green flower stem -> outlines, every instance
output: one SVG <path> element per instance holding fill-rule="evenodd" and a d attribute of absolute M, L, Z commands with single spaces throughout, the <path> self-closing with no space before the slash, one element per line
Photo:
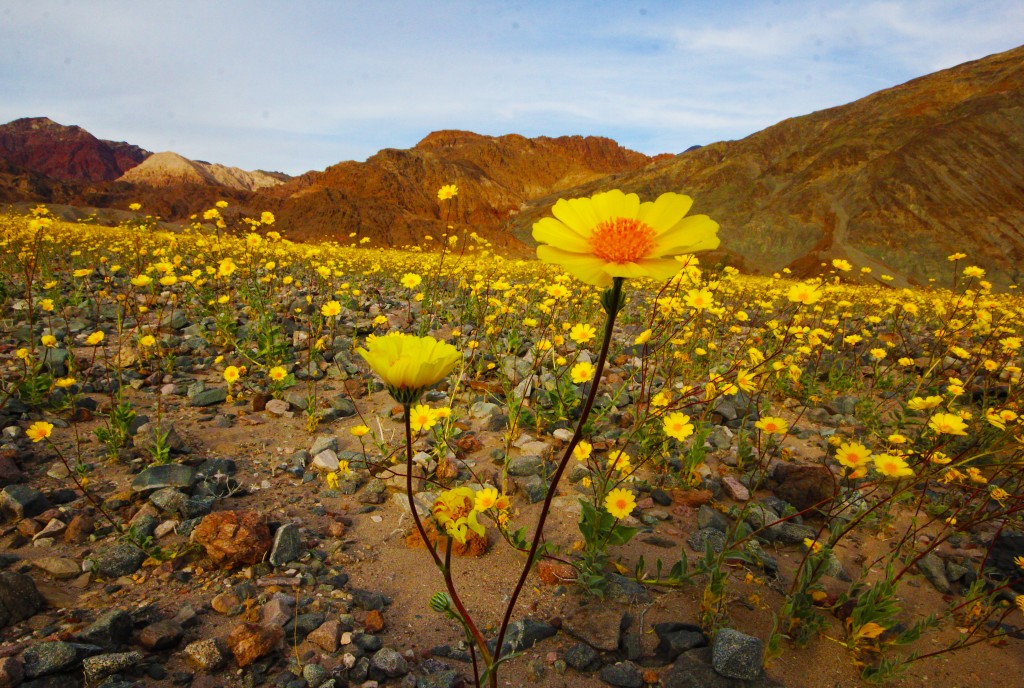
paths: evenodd
<path fill-rule="evenodd" d="M 515 607 L 535 560 L 551 505 L 558 484 L 576 447 L 582 439 L 583 428 L 594 405 L 600 380 L 608 355 L 616 318 L 623 305 L 623 289 L 624 278 L 613 278 L 613 286 L 602 295 L 602 304 L 607 312 L 607 316 L 599 358 L 595 370 L 594 377 L 574 433 L 554 474 L 543 504 L 525 565 L 507 606 L 498 635 L 494 658 L 495 663 L 500 660 L 503 642 Z M 496 686 L 496 677 L 493 677 L 492 685 Z"/>
<path fill-rule="evenodd" d="M 406 471 L 406 482 L 408 502 L 413 519 L 426 548 L 430 553 L 443 578 L 450 597 L 473 638 L 474 642 L 478 645 L 486 667 L 490 668 L 492 659 L 487 649 L 486 642 L 464 606 L 456 590 L 447 562 L 442 560 L 434 548 L 430 543 L 415 504 L 412 479 L 413 469 L 412 437 L 410 415 L 412 402 L 404 401 L 405 429 L 407 450 Z M 446 553 L 446 560 L 450 557 Z"/>

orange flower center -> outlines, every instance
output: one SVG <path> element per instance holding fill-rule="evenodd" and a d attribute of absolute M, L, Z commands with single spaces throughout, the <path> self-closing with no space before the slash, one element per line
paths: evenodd
<path fill-rule="evenodd" d="M 602 222 L 598 224 L 589 240 L 593 254 L 608 262 L 620 264 L 634 262 L 648 255 L 654 246 L 655 230 L 648 225 L 633 218 L 616 217 Z"/>

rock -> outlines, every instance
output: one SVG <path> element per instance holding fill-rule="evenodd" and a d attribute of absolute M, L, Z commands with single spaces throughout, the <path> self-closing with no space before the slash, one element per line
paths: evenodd
<path fill-rule="evenodd" d="M 26 649 L 22 655 L 25 677 L 30 679 L 71 670 L 81 662 L 81 656 L 77 647 L 70 643 L 59 641 L 50 641 L 36 644 Z"/>
<path fill-rule="evenodd" d="M 262 515 L 252 511 L 225 511 L 212 513 L 204 517 L 192 533 L 191 538 L 203 547 L 214 564 L 222 568 L 255 564 L 261 561 L 272 545 L 269 529 Z"/>
<path fill-rule="evenodd" d="M 97 655 L 83 660 L 83 668 L 85 677 L 90 684 L 94 684 L 107 677 L 126 670 L 140 663 L 143 659 L 143 653 L 136 651 L 130 652 Z"/>
<path fill-rule="evenodd" d="M 599 673 L 599 678 L 604 682 L 610 685 L 622 688 L 643 688 L 644 684 L 643 675 L 639 667 L 630 661 L 625 661 L 603 667 Z"/>
<path fill-rule="evenodd" d="M 150 624 L 143 628 L 139 635 L 139 644 L 144 648 L 151 651 L 156 651 L 176 647 L 184 637 L 184 630 L 178 622 L 173 620 L 163 620 Z"/>
<path fill-rule="evenodd" d="M 371 665 L 382 672 L 389 678 L 395 678 L 407 674 L 409 670 L 407 662 L 401 654 L 392 648 L 387 647 L 383 647 L 374 654 L 372 658 Z"/>
<path fill-rule="evenodd" d="M 284 626 L 290 620 L 294 617 L 294 608 L 295 600 L 282 594 L 277 594 L 262 607 L 261 616 L 263 624 Z"/>
<path fill-rule="evenodd" d="M 0 493 L 0 513 L 17 519 L 34 517 L 50 509 L 52 505 L 40 491 L 26 485 L 15 484 L 6 486 Z"/>
<path fill-rule="evenodd" d="M 930 552 L 917 561 L 916 567 L 925 577 L 940 593 L 947 594 L 951 593 L 951 588 L 950 583 L 947 577 L 944 562 L 934 552 Z"/>
<path fill-rule="evenodd" d="M 211 608 L 218 613 L 229 616 L 239 614 L 243 612 L 242 602 L 238 595 L 232 592 L 225 592 L 214 597 L 211 601 Z"/>
<path fill-rule="evenodd" d="M 584 642 L 580 642 L 567 649 L 564 655 L 564 658 L 567 665 L 578 671 L 584 671 L 592 669 L 599 658 L 599 652 Z"/>
<path fill-rule="evenodd" d="M 763 642 L 758 638 L 747 635 L 733 629 L 725 628 L 719 630 L 714 639 L 712 646 L 712 664 L 715 671 L 723 676 L 739 679 L 748 680 L 755 679 L 762 674 L 763 651 Z"/>
<path fill-rule="evenodd" d="M 82 568 L 75 560 L 61 557 L 43 557 L 31 561 L 33 565 L 51 575 L 58 580 L 67 580 L 76 577 L 82 573 Z"/>
<path fill-rule="evenodd" d="M 32 578 L 24 574 L 10 571 L 2 571 L 0 575 L 0 630 L 12 624 L 17 623 L 34 615 L 46 605 L 44 598 L 40 595 Z"/>
<path fill-rule="evenodd" d="M 479 401 L 472 404 L 470 408 L 470 414 L 471 418 L 484 419 L 489 418 L 501 412 L 498 405 L 492 403 L 481 401 Z"/>
<path fill-rule="evenodd" d="M 225 663 L 226 659 L 216 639 L 203 639 L 188 644 L 184 649 L 185 656 L 191 663 L 201 670 L 209 672 L 218 671 Z"/>
<path fill-rule="evenodd" d="M 355 415 L 357 411 L 356 406 L 348 396 L 343 393 L 336 396 L 329 400 L 330 407 L 334 410 L 338 418 L 347 418 Z"/>
<path fill-rule="evenodd" d="M 707 646 L 709 642 L 698 625 L 676 622 L 654 624 L 654 630 L 659 639 L 659 643 L 655 651 L 656 656 L 663 661 L 672 662 L 682 653 L 695 648 Z"/>
<path fill-rule="evenodd" d="M 328 620 L 313 631 L 307 636 L 307 640 L 329 653 L 335 653 L 339 647 L 340 629 L 340 623 L 336 620 Z"/>
<path fill-rule="evenodd" d="M 778 525 L 776 535 L 776 539 L 779 543 L 789 545 L 799 545 L 803 543 L 805 539 L 817 540 L 818 530 L 810 526 L 794 523 L 787 521 Z"/>
<path fill-rule="evenodd" d="M 317 454 L 326 450 L 330 450 L 336 452 L 339 450 L 338 440 L 336 436 L 332 435 L 318 435 L 315 439 L 308 453 L 312 456 L 316 456 Z"/>
<path fill-rule="evenodd" d="M 80 544 L 85 542 L 90 534 L 94 533 L 95 525 L 92 515 L 81 513 L 73 517 L 64 533 L 64 541 L 69 544 Z"/>
<path fill-rule="evenodd" d="M 91 556 L 96 571 L 101 575 L 108 578 L 115 578 L 135 573 L 141 566 L 147 555 L 144 551 L 133 545 L 125 543 L 119 543 L 102 548 Z"/>
<path fill-rule="evenodd" d="M 586 643 L 595 649 L 608 652 L 613 652 L 619 649 L 621 632 L 625 629 L 626 614 L 613 606 L 592 604 L 578 607 L 563 618 L 561 630 L 573 637 Z"/>
<path fill-rule="evenodd" d="M 103 613 L 90 625 L 77 634 L 76 638 L 79 642 L 83 642 L 98 645 L 105 648 L 111 649 L 127 644 L 130 640 L 133 628 L 133 621 L 131 615 L 126 611 L 119 609 L 114 609 Z"/>
<path fill-rule="evenodd" d="M 746 681 L 725 677 L 715 672 L 711 665 L 711 647 L 696 649 L 682 653 L 662 679 L 661 684 L 662 688 L 782 688 L 781 685 L 772 681 L 763 673 L 753 680 Z"/>
<path fill-rule="evenodd" d="M 838 493 L 837 479 L 828 467 L 818 464 L 802 464 L 779 462 L 771 469 L 769 487 L 774 495 L 792 505 L 799 511 L 814 509 L 823 513 L 827 512 L 832 501 Z"/>
<path fill-rule="evenodd" d="M 419 677 L 416 682 L 415 688 L 455 688 L 463 684 L 462 678 L 459 672 L 455 670 L 443 670 L 438 672 Z"/>
<path fill-rule="evenodd" d="M 605 594 L 609 600 L 626 604 L 646 603 L 651 601 L 651 595 L 643 585 L 632 579 L 616 574 L 608 574 L 606 577 L 607 583 Z"/>
<path fill-rule="evenodd" d="M 22 662 L 18 658 L 7 656 L 9 657 L 0 657 L 0 687 L 5 688 L 14 688 L 20 685 L 24 679 L 24 670 Z"/>
<path fill-rule="evenodd" d="M 1004 529 L 993 542 L 989 554 L 986 558 L 983 573 L 997 580 L 1010 582 L 1013 589 L 1019 593 L 1024 593 L 1024 579 L 1021 575 L 1020 567 L 1015 562 L 1016 557 L 1024 556 L 1024 533 Z"/>
<path fill-rule="evenodd" d="M 212 388 L 199 391 L 194 394 L 190 394 L 190 405 L 194 407 L 206 407 L 225 402 L 227 395 L 227 388 Z"/>
<path fill-rule="evenodd" d="M 258 659 L 271 653 L 281 642 L 284 637 L 284 631 L 281 627 L 249 623 L 242 623 L 232 629 L 227 639 L 227 644 L 240 667 L 246 667 Z"/>
<path fill-rule="evenodd" d="M 536 475 L 540 475 L 544 470 L 544 461 L 540 456 L 530 455 L 525 455 L 510 459 L 507 464 L 507 470 L 508 474 L 516 477 L 522 477 Z"/>
<path fill-rule="evenodd" d="M 323 667 L 317 664 L 310 663 L 303 666 L 302 673 L 303 678 L 308 686 L 312 688 L 322 688 L 329 675 L 328 671 Z"/>
<path fill-rule="evenodd" d="M 269 560 L 274 566 L 280 566 L 299 558 L 302 552 L 302 544 L 298 526 L 291 524 L 284 524 L 276 531 Z"/>
<path fill-rule="evenodd" d="M 385 626 L 385 622 L 383 616 L 379 610 L 373 610 L 368 612 L 363 623 L 364 628 L 366 632 L 376 634 L 384 630 Z"/>
<path fill-rule="evenodd" d="M 570 563 L 546 559 L 542 559 L 537 566 L 538 574 L 542 582 L 548 585 L 558 585 L 569 582 L 575 581 L 577 577 L 577 571 Z"/>
<path fill-rule="evenodd" d="M 290 412 L 290 405 L 287 401 L 279 399 L 272 399 L 267 401 L 263 411 L 274 416 L 281 417 L 287 416 Z"/>
<path fill-rule="evenodd" d="M 155 506 L 163 513 L 171 516 L 180 515 L 184 515 L 189 497 L 184 493 L 173 487 L 166 487 L 153 492 L 149 497 L 150 502 Z"/>
<path fill-rule="evenodd" d="M 170 487 L 188 491 L 195 477 L 195 470 L 188 466 L 180 464 L 165 464 L 151 466 L 145 469 L 134 478 L 131 487 L 134 492 L 148 492 Z"/>
<path fill-rule="evenodd" d="M 314 455 L 311 466 L 315 469 L 321 472 L 333 472 L 338 470 L 340 465 L 338 455 L 333 449 L 326 449 Z"/>
<path fill-rule="evenodd" d="M 554 635 L 557 631 L 554 626 L 544 621 L 528 618 L 523 620 L 511 622 L 508 626 L 503 645 L 502 655 L 518 652 L 532 647 L 538 642 Z M 492 638 L 488 643 L 492 653 L 496 647 L 497 638 Z"/>
<path fill-rule="evenodd" d="M 530 504 L 538 503 L 544 500 L 547 494 L 548 489 L 548 485 L 546 481 L 538 475 L 531 475 L 526 477 L 520 478 L 515 481 L 516 486 Z"/>
<path fill-rule="evenodd" d="M 22 483 L 25 479 L 25 475 L 17 465 L 13 452 L 4 451 L 0 453 L 0 487 L 4 487 L 15 484 Z"/>
<path fill-rule="evenodd" d="M 704 553 L 709 544 L 713 552 L 720 553 L 725 548 L 726 536 L 724 532 L 714 528 L 701 528 L 690 535 L 687 539 L 687 543 L 696 553 Z"/>
<path fill-rule="evenodd" d="M 163 435 L 163 446 L 175 453 L 181 453 L 187 450 L 184 440 L 178 432 L 173 424 L 168 424 L 162 427 L 154 423 L 145 423 L 139 427 L 135 435 L 132 439 L 135 448 L 145 451 L 149 451 L 157 446 L 158 434 Z"/>
<path fill-rule="evenodd" d="M 742 484 L 739 480 L 732 476 L 724 476 L 722 479 L 722 485 L 728 495 L 736 501 L 745 502 L 750 499 L 750 493 L 747 487 Z"/>

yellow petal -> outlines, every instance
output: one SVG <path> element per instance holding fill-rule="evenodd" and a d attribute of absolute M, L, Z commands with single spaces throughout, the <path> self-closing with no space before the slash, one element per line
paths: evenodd
<path fill-rule="evenodd" d="M 599 221 L 620 217 L 625 218 L 636 218 L 640 205 L 639 197 L 635 194 L 626 194 L 616 188 L 607 192 L 594 195 L 591 200 L 596 211 Z"/>
<path fill-rule="evenodd" d="M 547 245 L 539 245 L 537 249 L 537 256 L 543 262 L 561 265 L 565 270 L 582 281 L 591 285 L 604 287 L 612 283 L 611 277 L 605 272 L 606 262 L 595 255 L 572 253 Z"/>
<path fill-rule="evenodd" d="M 551 211 L 556 218 L 585 238 L 591 235 L 594 227 L 601 220 L 597 216 L 590 198 L 561 199 L 554 205 Z"/>
<path fill-rule="evenodd" d="M 547 217 L 534 224 L 532 235 L 536 241 L 558 247 L 567 251 L 582 253 L 588 253 L 592 250 L 586 238 L 567 225 L 553 218 Z"/>
<path fill-rule="evenodd" d="M 661 234 L 673 228 L 686 215 L 693 203 L 692 198 L 681 194 L 667 192 L 658 197 L 654 202 L 648 202 L 641 205 L 637 218 L 651 227 Z"/>
<path fill-rule="evenodd" d="M 719 225 L 704 214 L 684 218 L 670 230 L 657 237 L 652 253 L 658 256 L 683 254 L 719 248 L 720 241 L 717 235 Z"/>

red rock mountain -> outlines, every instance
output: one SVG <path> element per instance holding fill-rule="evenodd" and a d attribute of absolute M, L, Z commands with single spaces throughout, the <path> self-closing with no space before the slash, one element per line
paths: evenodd
<path fill-rule="evenodd" d="M 347 238 L 351 233 L 378 238 L 395 245 L 418 242 L 425 233 L 437 237 L 445 232 L 448 224 L 467 226 L 510 248 L 518 243 L 499 229 L 530 199 L 613 174 L 641 169 L 651 161 L 647 156 L 621 147 L 610 139 L 595 137 L 528 138 L 516 135 L 493 137 L 462 131 L 441 131 L 430 134 L 410 150 L 384 149 L 363 163 L 343 162 L 319 172 L 309 173 L 267 192 L 282 199 L 278 222 L 296 238 Z M 448 217 L 449 203 L 437 201 L 436 192 L 442 185 L 456 183 L 460 191 Z"/>
<path fill-rule="evenodd" d="M 871 270 L 874 279 L 884 273 L 921 283 L 931 276 L 950 276 L 949 254 L 967 252 L 970 262 L 986 267 L 996 283 L 1024 281 L 1024 51 L 1022 47 L 910 81 L 845 105 L 790 119 L 741 140 L 715 143 L 612 179 L 597 180 L 568 191 L 563 195 L 587 195 L 601 189 L 622 188 L 650 199 L 665 191 L 681 191 L 695 198 L 694 212 L 706 213 L 721 223 L 722 252 L 751 272 L 771 272 L 788 266 L 802 274 L 819 271 L 820 263 L 839 256 Z M 529 243 L 531 223 L 548 211 L 556 197 L 537 198 L 509 224 L 510 231 Z"/>
<path fill-rule="evenodd" d="M 19 119 L 0 126 L 0 160 L 16 167 L 62 181 L 86 181 L 90 182 L 114 180 L 146 159 L 151 153 L 128 143 L 101 140 L 78 126 L 64 126 L 44 117 Z"/>

